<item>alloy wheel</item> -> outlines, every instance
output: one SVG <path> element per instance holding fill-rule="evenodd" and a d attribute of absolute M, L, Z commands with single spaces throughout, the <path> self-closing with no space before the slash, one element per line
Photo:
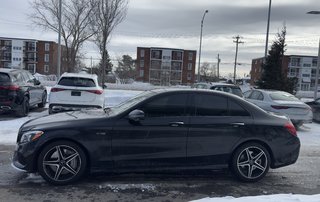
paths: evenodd
<path fill-rule="evenodd" d="M 77 150 L 70 146 L 66 145 L 57 145 L 46 152 L 42 161 L 42 164 L 43 170 L 47 176 L 48 177 L 53 181 L 58 182 L 68 181 L 73 179 L 79 172 L 81 168 L 81 157 Z"/>
<path fill-rule="evenodd" d="M 237 161 L 237 168 L 240 174 L 245 178 L 249 180 L 257 179 L 258 178 L 264 174 L 268 169 L 269 164 L 267 155 L 264 150 L 258 147 L 253 146 L 249 146 L 242 150 L 238 156 Z"/>

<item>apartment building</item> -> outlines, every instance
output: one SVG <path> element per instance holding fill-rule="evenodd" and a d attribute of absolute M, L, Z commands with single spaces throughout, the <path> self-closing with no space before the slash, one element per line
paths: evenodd
<path fill-rule="evenodd" d="M 317 64 L 317 57 L 315 56 L 292 55 L 291 55 L 286 55 L 283 59 L 282 66 L 280 67 L 285 74 L 290 78 L 297 78 L 298 80 L 297 90 L 306 91 L 313 91 L 315 88 L 315 84 Z M 262 64 L 264 60 L 264 58 L 257 58 L 252 60 L 251 73 L 251 84 L 253 85 L 260 79 L 262 72 Z"/>
<path fill-rule="evenodd" d="M 196 50 L 188 50 L 167 48 L 147 47 L 137 47 L 137 58 L 136 69 L 138 74 L 137 79 L 144 82 L 148 82 L 155 85 L 160 85 L 165 86 L 183 84 L 181 85 L 186 85 L 194 83 L 195 79 L 195 74 Z"/>
<path fill-rule="evenodd" d="M 52 41 L 44 41 L 32 39 L 14 38 L 8 38 L 0 37 L 0 68 L 6 68 L 25 69 L 29 71 L 34 74 L 36 72 L 41 74 L 48 75 L 57 73 L 57 54 L 58 44 Z M 62 51 L 62 63 L 61 72 L 67 71 L 66 65 L 66 59 L 64 56 L 64 51 Z M 62 46 L 62 50 L 66 50 L 64 46 Z"/>

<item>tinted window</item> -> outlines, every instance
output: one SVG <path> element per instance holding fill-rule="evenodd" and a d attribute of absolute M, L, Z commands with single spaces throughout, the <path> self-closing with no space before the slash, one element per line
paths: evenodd
<path fill-rule="evenodd" d="M 141 107 L 141 108 L 144 112 L 146 117 L 155 117 L 176 116 L 181 116 L 185 115 L 186 106 L 187 100 L 187 94 L 178 94 L 174 95 L 166 95 L 159 98 L 157 98 L 153 100 Z"/>
<path fill-rule="evenodd" d="M 273 92 L 275 93 L 270 93 L 270 96 L 272 100 L 278 100 L 291 101 L 295 101 L 299 100 L 299 99 L 292 95 L 288 93 L 282 92 Z"/>
<path fill-rule="evenodd" d="M 259 100 L 263 100 L 264 98 L 263 94 L 261 92 L 257 91 L 253 91 L 249 98 L 252 99 Z"/>
<path fill-rule="evenodd" d="M 0 73 L 0 82 L 3 83 L 11 82 L 10 79 L 9 75 L 5 73 Z"/>
<path fill-rule="evenodd" d="M 58 85 L 69 86 L 87 87 L 94 87 L 96 86 L 94 82 L 94 80 L 86 78 L 72 77 L 64 77 L 59 81 Z"/>
<path fill-rule="evenodd" d="M 227 98 L 219 96 L 206 94 L 199 94 L 195 96 L 195 106 L 196 116 L 226 116 L 228 111 L 227 108 Z"/>
<path fill-rule="evenodd" d="M 229 115 L 232 116 L 250 116 L 250 114 L 242 107 L 237 103 L 236 102 L 229 99 Z"/>
<path fill-rule="evenodd" d="M 242 92 L 240 88 L 230 88 L 232 89 L 232 93 L 241 97 L 243 97 Z"/>
<path fill-rule="evenodd" d="M 245 92 L 244 91 L 243 96 L 246 98 L 248 98 L 250 95 L 252 91 L 250 90 Z"/>

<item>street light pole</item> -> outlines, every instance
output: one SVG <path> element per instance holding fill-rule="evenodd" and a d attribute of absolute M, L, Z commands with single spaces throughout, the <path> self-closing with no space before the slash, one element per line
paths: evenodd
<path fill-rule="evenodd" d="M 267 56 L 268 49 L 268 45 L 269 31 L 270 22 L 271 6 L 271 0 L 269 0 L 269 6 L 268 13 L 267 28 L 266 38 L 265 51 L 265 56 L 264 60 L 266 60 Z"/>
<path fill-rule="evenodd" d="M 58 79 L 60 78 L 61 62 L 61 24 L 62 8 L 62 0 L 59 0 L 59 17 L 58 22 L 59 20 L 59 25 L 58 42 L 58 48 L 57 65 L 57 75 Z"/>
<path fill-rule="evenodd" d="M 320 38 L 319 40 L 318 56 L 317 63 L 316 75 L 315 82 L 314 97 L 314 99 L 317 99 L 318 85 L 319 74 L 320 64 Z M 320 11 L 310 11 L 308 12 L 306 13 L 308 14 L 320 14 Z"/>
<path fill-rule="evenodd" d="M 200 77 L 201 79 L 200 74 L 200 68 L 201 52 L 202 40 L 202 36 L 203 24 L 206 13 L 208 13 L 208 10 L 205 10 L 205 11 L 202 18 L 201 23 L 200 39 L 199 55 L 198 64 L 198 82 L 200 82 Z"/>

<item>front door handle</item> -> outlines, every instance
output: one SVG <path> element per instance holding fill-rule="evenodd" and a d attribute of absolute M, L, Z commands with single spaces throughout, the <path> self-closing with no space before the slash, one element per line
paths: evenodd
<path fill-rule="evenodd" d="M 172 127 L 177 127 L 185 124 L 183 123 L 185 122 L 172 122 L 168 124 Z"/>
<path fill-rule="evenodd" d="M 235 123 L 231 123 L 231 125 L 233 125 L 235 127 L 244 126 L 246 124 L 242 122 L 237 122 Z"/>

